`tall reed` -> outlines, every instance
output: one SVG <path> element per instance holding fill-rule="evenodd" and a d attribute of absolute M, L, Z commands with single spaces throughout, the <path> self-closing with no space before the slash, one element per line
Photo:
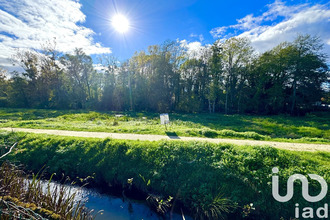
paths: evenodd
<path fill-rule="evenodd" d="M 94 219 L 92 212 L 87 209 L 83 201 L 77 201 L 77 190 L 71 190 L 68 185 L 62 184 L 51 184 L 51 179 L 45 184 L 41 179 L 42 175 L 38 173 L 38 174 L 30 176 L 25 173 L 18 167 L 7 162 L 3 162 L 0 168 L 0 219 L 50 219 L 77 219 L 81 220 L 88 219 Z"/>

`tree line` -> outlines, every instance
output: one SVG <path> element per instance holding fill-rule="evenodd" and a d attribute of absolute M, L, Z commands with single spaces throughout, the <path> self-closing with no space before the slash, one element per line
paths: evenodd
<path fill-rule="evenodd" d="M 93 63 L 92 58 L 84 53 L 82 49 L 76 49 L 73 54 L 61 54 L 56 49 L 56 42 L 46 44 L 42 51 L 18 51 L 13 59 L 23 67 L 23 72 L 10 72 L 10 78 L 4 69 L 0 70 L 0 107 L 44 108 L 49 109 L 84 109 L 126 111 L 179 112 L 220 112 L 228 114 L 241 113 L 269 114 L 288 113 L 293 115 L 313 109 L 317 102 L 329 102 L 329 70 L 326 60 L 326 56 L 322 51 L 321 41 L 316 37 L 308 35 L 300 35 L 292 42 L 284 42 L 268 51 L 258 55 L 246 38 L 231 38 L 223 41 L 217 40 L 212 45 L 203 47 L 193 53 L 179 42 L 173 41 L 167 41 L 160 45 L 149 46 L 146 51 L 137 52 L 127 61 L 120 63 L 113 57 L 105 56 L 99 58 L 98 69 Z"/>

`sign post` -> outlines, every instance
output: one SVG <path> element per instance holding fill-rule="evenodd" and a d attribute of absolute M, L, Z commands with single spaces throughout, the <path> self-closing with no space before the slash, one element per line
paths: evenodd
<path fill-rule="evenodd" d="M 165 130 L 167 130 L 166 124 L 169 124 L 170 122 L 168 113 L 162 113 L 164 114 L 160 114 L 161 125 L 162 124 L 166 125 L 165 126 Z"/>

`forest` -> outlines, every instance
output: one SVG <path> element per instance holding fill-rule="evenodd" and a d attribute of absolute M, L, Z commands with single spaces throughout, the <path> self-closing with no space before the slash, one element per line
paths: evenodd
<path fill-rule="evenodd" d="M 329 67 L 327 63 L 327 55 L 322 51 L 323 45 L 318 37 L 307 35 L 298 35 L 294 41 L 282 43 L 270 50 L 260 54 L 255 51 L 248 39 L 242 38 L 232 38 L 225 40 L 217 40 L 211 45 L 202 47 L 199 51 L 192 52 L 179 41 L 167 41 L 160 45 L 149 46 L 146 51 L 136 52 L 131 58 L 124 62 L 120 62 L 114 57 L 105 55 L 98 58 L 98 64 L 94 63 L 92 57 L 84 53 L 83 49 L 76 49 L 73 54 L 62 54 L 56 47 L 56 40 L 45 43 L 40 51 L 22 50 L 18 49 L 12 60 L 23 68 L 22 72 L 14 71 L 9 73 L 4 69 L 0 69 L 0 107 L 56 109 L 76 109 L 124 111 L 175 112 L 201 112 L 233 114 L 247 113 L 256 114 L 285 114 L 298 115 L 314 110 L 322 103 L 328 105 L 330 101 L 329 88 Z"/>

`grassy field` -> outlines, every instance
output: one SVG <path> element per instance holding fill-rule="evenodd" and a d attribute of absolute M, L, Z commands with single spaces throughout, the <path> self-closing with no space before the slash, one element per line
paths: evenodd
<path fill-rule="evenodd" d="M 273 116 L 228 115 L 218 114 L 170 114 L 171 123 L 166 130 L 164 126 L 160 125 L 159 114 L 154 113 L 118 112 L 73 111 L 50 110 L 28 109 L 12 109 L 0 108 L 0 127 L 13 127 L 68 130 L 79 131 L 93 131 L 106 132 L 127 133 L 152 134 L 205 137 L 218 138 L 224 137 L 228 138 L 264 140 L 309 143 L 330 143 L 330 113 L 316 113 L 307 115 L 304 117 L 292 117 L 283 115 Z"/>
<path fill-rule="evenodd" d="M 157 142 L 84 138 L 29 134 L 0 132 L 0 148 L 13 142 L 18 138 L 22 138 L 17 150 L 8 157 L 11 161 L 24 164 L 25 168 L 38 172 L 45 164 L 49 173 L 56 173 L 60 177 L 62 173 L 74 178 L 79 177 L 94 176 L 94 183 L 109 186 L 119 185 L 127 189 L 132 188 L 141 190 L 148 194 L 156 196 L 161 199 L 163 205 L 171 197 L 186 207 L 196 219 L 219 219 L 223 215 L 227 215 L 228 219 L 242 219 L 247 216 L 251 219 L 288 219 L 293 216 L 295 203 L 299 203 L 301 207 L 311 206 L 301 196 L 301 187 L 295 187 L 294 198 L 288 203 L 279 203 L 273 198 L 271 192 L 271 171 L 273 167 L 279 167 L 281 179 L 280 188 L 286 189 L 286 180 L 291 175 L 298 173 L 305 175 L 312 173 L 320 175 L 329 183 L 330 153 L 324 152 L 295 152 L 266 147 L 248 147 L 225 144 L 216 144 L 200 142 L 161 141 Z M 314 183 L 309 186 L 313 195 L 319 191 L 319 185 Z M 324 201 L 329 201 L 329 195 L 318 203 L 312 204 L 316 207 L 324 205 Z"/>

